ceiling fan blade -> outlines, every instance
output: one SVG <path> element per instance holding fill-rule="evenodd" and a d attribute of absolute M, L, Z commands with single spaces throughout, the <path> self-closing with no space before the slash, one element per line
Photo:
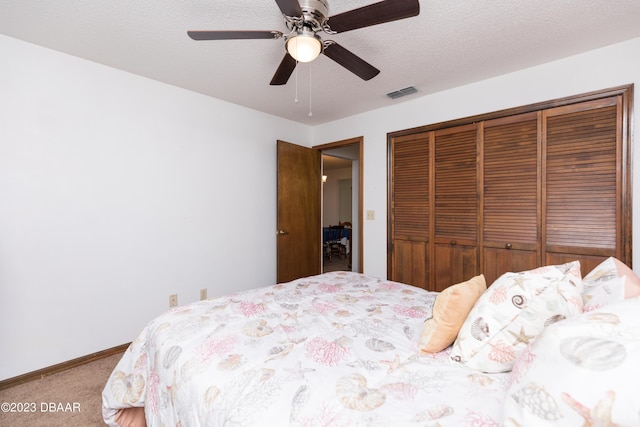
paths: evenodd
<path fill-rule="evenodd" d="M 331 42 L 325 46 L 323 53 L 328 57 L 358 76 L 364 80 L 370 80 L 381 72 L 376 68 L 348 50 L 335 42 Z"/>
<path fill-rule="evenodd" d="M 296 60 L 288 53 L 286 53 L 274 75 L 269 85 L 282 85 L 286 84 L 289 78 L 293 72 L 297 64 Z"/>
<path fill-rule="evenodd" d="M 420 8 L 418 0 L 385 0 L 373 4 L 342 13 L 329 17 L 328 24 L 332 31 L 339 33 L 356 29 L 412 17 L 419 14 Z"/>
<path fill-rule="evenodd" d="M 278 6 L 283 14 L 290 17 L 298 17 L 302 16 L 302 10 L 299 4 L 298 0 L 275 0 Z"/>
<path fill-rule="evenodd" d="M 189 37 L 195 40 L 220 40 L 243 39 L 277 39 L 282 37 L 283 33 L 276 31 L 188 31 L 187 33 Z"/>

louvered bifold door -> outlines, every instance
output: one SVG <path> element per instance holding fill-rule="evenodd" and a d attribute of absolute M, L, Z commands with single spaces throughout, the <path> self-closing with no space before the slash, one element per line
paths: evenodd
<path fill-rule="evenodd" d="M 434 144 L 435 150 L 434 173 L 434 226 L 433 291 L 441 291 L 449 286 L 469 279 L 478 273 L 478 192 L 477 169 L 478 125 L 473 124 L 436 131 Z"/>
<path fill-rule="evenodd" d="M 481 254 L 482 270 L 488 286 L 504 272 L 529 270 L 538 266 L 540 262 L 539 202 L 540 194 L 539 164 L 540 154 L 538 112 L 533 112 L 484 122 L 483 139 L 483 242 Z"/>
<path fill-rule="evenodd" d="M 618 97 L 604 99 L 551 109 L 544 112 L 543 130 L 545 140 L 543 161 L 545 198 L 544 260 L 546 264 L 556 264 L 577 259 L 581 261 L 583 273 L 588 272 L 606 257 L 622 255 L 619 227 L 622 222 L 621 204 L 622 194 L 622 184 L 620 168 L 621 137 L 618 125 L 619 113 Z"/>
<path fill-rule="evenodd" d="M 389 269 L 389 279 L 428 289 L 429 263 L 428 251 L 430 223 L 429 194 L 429 132 L 418 134 L 393 138 L 390 147 L 390 198 L 391 214 L 389 231 L 391 242 L 390 246 L 392 253 Z"/>

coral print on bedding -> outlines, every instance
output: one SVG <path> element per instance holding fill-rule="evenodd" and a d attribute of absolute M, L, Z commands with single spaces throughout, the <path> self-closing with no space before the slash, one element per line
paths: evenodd
<path fill-rule="evenodd" d="M 349 272 L 334 272 L 200 302 L 174 309 L 150 322 L 130 346 L 111 376 L 103 392 L 103 413 L 106 421 L 114 427 L 119 409 L 144 406 L 148 426 L 378 426 L 427 425 L 496 426 L 500 424 L 508 374 L 487 375 L 450 362 L 450 348 L 434 354 L 420 353 L 418 346 L 424 320 L 430 318 L 436 294 L 419 288 Z"/>

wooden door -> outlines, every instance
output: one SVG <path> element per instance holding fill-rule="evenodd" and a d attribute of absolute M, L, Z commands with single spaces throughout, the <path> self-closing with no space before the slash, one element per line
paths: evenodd
<path fill-rule="evenodd" d="M 524 114 L 483 122 L 483 151 L 482 155 L 483 175 L 483 242 L 481 254 L 484 275 L 488 285 L 504 273 L 510 271 L 523 271 L 537 267 L 540 263 L 540 206 L 539 202 L 541 191 L 539 173 L 540 145 L 538 112 Z"/>
<path fill-rule="evenodd" d="M 579 259 L 584 274 L 600 262 L 610 256 L 614 256 L 626 262 L 630 261 L 625 258 L 622 228 L 625 222 L 622 209 L 623 183 L 621 129 L 619 125 L 621 112 L 620 96 L 549 109 L 543 113 L 543 133 L 545 140 L 543 160 L 544 198 L 544 264 L 554 264 Z"/>
<path fill-rule="evenodd" d="M 430 148 L 430 137 L 432 131 L 408 136 L 400 136 L 391 140 L 389 155 L 390 159 L 389 180 L 389 204 L 390 208 L 388 237 L 388 245 L 391 249 L 388 266 L 390 280 L 394 280 L 427 289 L 429 284 L 429 269 L 430 203 L 430 175 L 429 170 Z"/>
<path fill-rule="evenodd" d="M 311 275 L 320 274 L 321 270 L 321 175 L 321 162 L 320 151 L 281 141 L 277 141 L 277 282 L 280 283 Z"/>
<path fill-rule="evenodd" d="M 472 124 L 435 131 L 434 150 L 434 200 L 433 205 L 434 227 L 434 257 L 432 261 L 434 266 L 433 291 L 441 291 L 451 285 L 469 279 L 478 273 L 478 226 L 479 222 L 478 177 L 478 125 Z"/>

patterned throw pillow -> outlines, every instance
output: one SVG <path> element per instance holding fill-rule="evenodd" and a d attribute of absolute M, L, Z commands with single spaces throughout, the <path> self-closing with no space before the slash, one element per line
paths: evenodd
<path fill-rule="evenodd" d="M 539 333 L 549 324 L 582 313 L 582 284 L 579 261 L 575 261 L 562 265 L 542 267 L 538 269 L 516 273 L 506 273 L 499 277 L 479 299 L 467 317 L 454 344 L 450 355 L 453 360 L 473 369 L 489 373 L 505 372 L 510 371 L 516 358 Z"/>
<path fill-rule="evenodd" d="M 480 275 L 467 281 L 450 286 L 438 294 L 433 307 L 431 318 L 425 321 L 420 341 L 420 350 L 426 353 L 436 353 L 450 346 L 455 340 L 462 325 L 473 306 L 487 288 L 484 276 Z"/>
<path fill-rule="evenodd" d="M 521 355 L 515 364 L 511 375 L 504 406 L 504 426 L 512 426 L 635 426 L 640 425 L 640 356 L 640 297 L 635 297 L 550 325 Z"/>
<path fill-rule="evenodd" d="M 640 296 L 640 279 L 632 270 L 619 260 L 611 256 L 600 264 L 584 277 L 583 281 L 584 289 L 582 294 L 584 305 L 584 311 L 590 311 L 631 297 Z"/>

